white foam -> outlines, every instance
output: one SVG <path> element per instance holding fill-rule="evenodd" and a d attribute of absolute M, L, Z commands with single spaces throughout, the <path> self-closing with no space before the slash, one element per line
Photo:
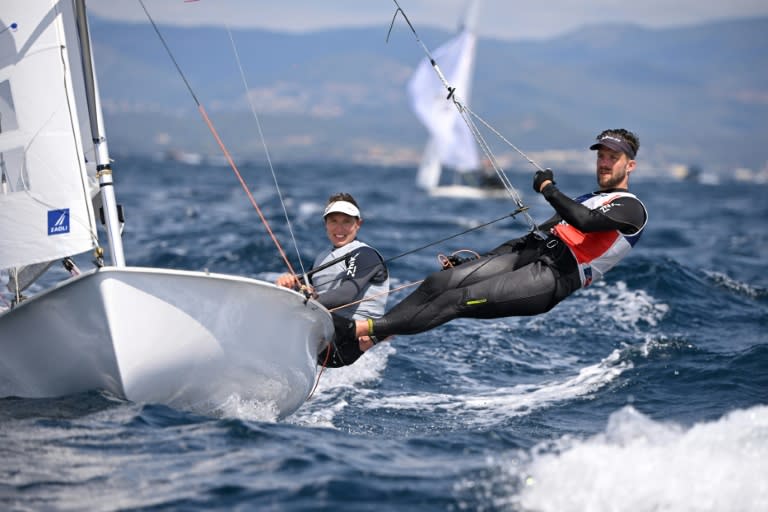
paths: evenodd
<path fill-rule="evenodd" d="M 352 365 L 339 368 L 326 368 L 321 375 L 314 393 L 306 403 L 285 421 L 297 425 L 334 428 L 333 420 L 348 406 L 350 400 L 366 402 L 372 391 L 365 386 L 380 380 L 389 358 L 397 350 L 389 343 L 383 343 L 365 353 Z"/>
<path fill-rule="evenodd" d="M 756 298 L 766 292 L 746 283 L 741 282 L 734 279 L 721 272 L 711 271 L 704 271 L 706 275 L 716 283 L 728 289 L 747 296 L 751 298 Z"/>
<path fill-rule="evenodd" d="M 454 414 L 462 416 L 462 421 L 477 425 L 494 425 L 510 417 L 528 414 L 534 410 L 543 408 L 555 403 L 591 394 L 615 379 L 624 371 L 632 367 L 631 363 L 619 361 L 620 352 L 615 350 L 600 363 L 581 369 L 577 375 L 563 380 L 532 384 L 522 384 L 510 387 L 488 389 L 466 394 L 410 393 L 372 399 L 365 405 L 372 409 L 385 408 L 405 410 L 413 410 L 438 409 L 450 411 Z"/>
<path fill-rule="evenodd" d="M 687 430 L 676 424 L 654 421 L 628 405 L 611 416 L 605 432 L 586 440 L 562 439 L 553 445 L 533 450 L 532 460 L 521 477 L 523 487 L 518 504 L 525 510 L 568 512 L 583 511 L 725 511 L 754 512 L 768 510 L 768 406 L 758 406 L 745 410 L 736 410 L 716 421 L 697 424 Z"/>
<path fill-rule="evenodd" d="M 218 417 L 235 418 L 247 421 L 272 422 L 278 421 L 279 409 L 275 403 L 270 401 L 261 401 L 244 399 L 237 394 L 232 394 L 221 404 L 215 407 L 213 411 L 214 415 Z"/>
<path fill-rule="evenodd" d="M 616 323 L 617 327 L 631 332 L 638 329 L 640 322 L 644 322 L 651 326 L 656 326 L 669 311 L 669 305 L 658 302 L 643 289 L 629 289 L 624 281 L 619 281 L 609 286 L 604 281 L 600 281 L 594 285 L 585 289 L 580 292 L 581 297 L 590 300 L 584 300 L 578 305 L 582 310 L 581 317 L 591 322 L 593 318 L 590 313 L 597 315 L 607 310 L 611 310 L 611 317 Z"/>
<path fill-rule="evenodd" d="M 322 221 L 322 215 L 325 205 L 318 202 L 309 200 L 303 201 L 294 200 L 292 197 L 285 200 L 285 204 L 289 214 L 293 216 L 293 222 L 300 223 L 310 222 L 314 219 L 315 220 Z"/>
<path fill-rule="evenodd" d="M 339 388 L 357 388 L 361 385 L 378 380 L 386 366 L 389 356 L 395 353 L 395 349 L 389 342 L 366 352 L 352 365 L 336 368 L 326 368 L 317 387 L 316 393 L 321 394 L 332 392 Z"/>

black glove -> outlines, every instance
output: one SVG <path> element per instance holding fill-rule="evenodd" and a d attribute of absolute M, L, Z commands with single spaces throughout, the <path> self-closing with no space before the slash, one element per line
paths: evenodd
<path fill-rule="evenodd" d="M 535 192 L 539 193 L 542 183 L 548 180 L 555 184 L 553 173 L 551 169 L 546 169 L 542 171 L 540 170 L 535 173 L 533 184 L 533 188 Z"/>

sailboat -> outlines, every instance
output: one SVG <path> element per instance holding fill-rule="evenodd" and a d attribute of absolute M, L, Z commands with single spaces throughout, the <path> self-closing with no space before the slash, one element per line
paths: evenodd
<path fill-rule="evenodd" d="M 427 129 L 430 135 L 416 175 L 416 184 L 431 195 L 449 197 L 481 198 L 488 197 L 507 197 L 502 183 L 496 179 L 493 169 L 486 165 L 480 156 L 477 144 L 471 132 L 452 101 L 446 98 L 446 89 L 436 74 L 429 59 L 425 58 L 420 63 L 406 86 L 413 111 Z M 433 56 L 449 84 L 456 90 L 464 104 L 468 104 L 471 89 L 477 39 L 474 29 L 479 2 L 473 1 L 468 4 L 466 15 L 458 34 L 434 51 Z M 453 170 L 453 182 L 445 184 L 444 167 Z"/>
<path fill-rule="evenodd" d="M 298 293 L 257 279 L 204 272 L 126 266 L 121 234 L 121 214 L 117 202 L 94 69 L 84 0 L 5 0 L 0 9 L 0 167 L 2 174 L 0 202 L 0 269 L 6 269 L 12 299 L 0 316 L 0 397 L 56 397 L 99 389 L 132 402 L 165 404 L 175 407 L 204 408 L 232 398 L 269 404 L 279 418 L 291 414 L 308 398 L 317 374 L 317 356 L 333 337 L 333 324 L 327 309 Z M 28 287 L 53 262 L 63 261 L 76 274 L 26 298 Z M 80 272 L 71 256 L 91 252 L 98 265 Z"/>

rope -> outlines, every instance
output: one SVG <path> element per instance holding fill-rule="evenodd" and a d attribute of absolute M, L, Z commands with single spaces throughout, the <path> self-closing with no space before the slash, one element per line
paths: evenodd
<path fill-rule="evenodd" d="M 485 155 L 491 163 L 497 175 L 508 193 L 520 209 L 525 208 L 519 194 L 508 178 L 495 157 L 489 145 L 470 116 L 474 116 L 493 132 L 520 154 L 530 163 L 540 170 L 544 170 L 501 135 L 460 101 L 456 93 L 456 88 L 450 85 L 428 48 L 422 41 L 414 27 L 397 0 L 393 0 L 397 8 L 393 17 L 387 36 L 388 41 L 398 13 L 400 13 L 408 25 L 417 42 L 421 46 L 438 78 L 448 92 L 446 100 L 452 100 L 462 118 Z M 528 212 L 523 212 L 532 231 L 538 231 L 538 226 Z"/>
<path fill-rule="evenodd" d="M 393 289 L 386 291 L 370 296 L 362 297 L 364 298 L 330 309 L 329 308 L 329 312 L 336 312 L 337 310 L 344 309 L 351 306 L 367 301 L 372 300 L 381 296 L 396 292 L 409 287 L 415 286 L 421 284 L 424 280 L 417 281 L 405 284 Z"/>
<path fill-rule="evenodd" d="M 457 238 L 473 231 L 478 230 L 505 219 L 509 217 L 514 218 L 520 213 L 527 211 L 528 207 L 523 206 L 517 210 L 504 216 L 492 220 L 457 233 L 404 252 L 392 257 L 383 260 L 382 263 L 386 264 L 403 257 L 420 251 L 433 246 L 443 243 L 452 239 Z M 326 264 L 317 268 L 309 271 L 307 275 L 311 275 L 316 271 L 326 268 Z M 345 254 L 332 262 L 328 262 L 328 264 L 336 263 L 344 259 L 349 255 Z M 335 279 L 320 283 L 318 285 L 326 284 L 342 278 L 333 278 Z M 364 271 L 373 267 L 361 268 Z"/>
<path fill-rule="evenodd" d="M 225 156 L 246 194 L 249 200 L 259 216 L 262 222 L 287 266 L 289 270 L 293 273 L 293 268 L 282 247 L 271 228 L 267 220 L 252 194 L 248 186 L 239 171 L 230 154 L 207 115 L 203 106 L 198 104 L 199 110 L 212 134 L 222 150 Z"/>
<path fill-rule="evenodd" d="M 477 119 L 488 129 L 498 137 L 506 144 L 510 147 L 515 151 L 536 169 L 541 171 L 545 170 L 544 168 L 531 158 L 510 141 L 478 115 L 468 107 L 464 105 L 464 107 L 471 115 Z"/>
<path fill-rule="evenodd" d="M 514 218 L 519 213 L 526 211 L 527 207 L 522 208 L 502 217 L 489 221 L 485 223 L 433 242 L 400 254 L 382 261 L 384 265 L 392 261 L 449 240 L 463 235 L 472 231 L 480 229 L 510 217 Z M 411 286 L 420 285 L 422 281 L 413 282 L 388 291 L 373 295 L 364 297 L 356 301 L 339 306 L 330 310 L 332 312 L 349 307 L 353 305 L 378 298 L 380 296 L 389 294 Z M 338 258 L 327 264 L 312 270 L 307 274 L 311 275 L 315 271 L 326 267 L 327 265 L 335 263 L 344 259 L 350 255 L 346 254 Z M 319 285 L 326 284 L 343 278 L 334 278 L 334 279 L 318 284 Z M 475 252 L 468 249 L 464 249 L 456 252 L 466 251 Z M 362 270 L 368 270 L 371 266 L 360 269 Z"/>
<path fill-rule="evenodd" d="M 423 280 L 420 281 L 409 283 L 388 291 L 370 297 L 366 297 L 357 301 L 328 310 L 332 312 L 375 298 L 379 296 L 391 293 L 409 287 L 421 284 Z M 314 386 L 313 387 L 307 398 L 308 401 L 314 394 L 319 384 L 321 378 L 327 366 L 331 354 L 333 341 L 327 345 L 323 362 L 321 368 L 316 377 Z"/>
<path fill-rule="evenodd" d="M 215 127 L 207 114 L 204 107 L 197 97 L 160 31 L 146 7 L 143 0 L 138 0 L 143 9 L 149 21 L 173 63 L 197 106 L 199 112 L 210 131 L 223 153 L 226 159 L 245 192 L 251 204 L 256 211 L 281 256 L 290 272 L 294 273 L 293 268 L 285 252 L 277 239 L 268 222 L 236 165 L 228 149 L 220 137 Z"/>
<path fill-rule="evenodd" d="M 311 399 L 315 392 L 319 384 L 321 376 L 322 376 L 327 366 L 327 364 L 330 358 L 332 348 L 330 342 L 326 347 L 326 354 L 320 370 L 316 376 L 315 383 L 312 389 L 307 398 L 307 400 Z"/>
<path fill-rule="evenodd" d="M 267 161 L 284 215 L 290 235 L 296 254 L 302 274 L 306 276 L 306 273 L 295 236 L 293 228 L 277 178 L 259 118 L 255 107 L 249 93 L 250 88 L 248 84 L 237 48 L 228 24 L 226 28 L 231 43 L 243 84 L 248 103 L 257 126 L 258 131 L 264 150 Z"/>

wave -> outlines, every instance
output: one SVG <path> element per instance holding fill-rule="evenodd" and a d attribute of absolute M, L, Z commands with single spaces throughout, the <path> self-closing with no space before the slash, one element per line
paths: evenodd
<path fill-rule="evenodd" d="M 295 413 L 286 420 L 288 423 L 310 427 L 316 427 L 335 428 L 334 420 L 347 408 L 351 401 L 365 401 L 373 394 L 367 386 L 380 381 L 389 359 L 397 351 L 390 343 L 386 343 L 364 353 L 354 365 L 338 368 L 325 368 L 318 377 L 316 389 L 308 401 Z"/>
<path fill-rule="evenodd" d="M 725 289 L 752 299 L 761 299 L 768 298 L 768 288 L 752 284 L 739 281 L 720 271 L 709 271 L 705 270 L 704 272 L 707 277 L 709 277 L 714 285 L 722 287 Z"/>
<path fill-rule="evenodd" d="M 616 379 L 624 372 L 632 367 L 631 363 L 622 360 L 620 351 L 616 350 L 599 363 L 581 368 L 577 374 L 560 380 L 553 380 L 532 384 L 521 384 L 491 389 L 480 389 L 476 387 L 470 391 L 462 393 L 411 392 L 373 397 L 364 404 L 368 410 L 410 411 L 415 412 L 421 411 L 435 422 L 435 417 L 442 416 L 449 420 L 441 423 L 460 425 L 463 430 L 468 425 L 475 427 L 490 427 L 505 423 L 511 417 L 530 414 L 534 411 L 559 403 L 589 396 Z"/>
<path fill-rule="evenodd" d="M 582 440 L 567 435 L 554 442 L 541 444 L 530 451 L 528 464 L 519 473 L 516 467 L 509 468 L 519 479 L 512 484 L 513 490 L 522 489 L 513 501 L 522 509 L 547 512 L 631 510 L 636 512 L 664 510 L 687 511 L 707 511 L 736 510 L 745 512 L 765 510 L 768 505 L 768 482 L 763 477 L 768 471 L 768 406 L 761 405 L 745 409 L 732 411 L 716 421 L 698 423 L 687 429 L 675 423 L 656 421 L 628 406 L 611 415 L 604 432 Z"/>

